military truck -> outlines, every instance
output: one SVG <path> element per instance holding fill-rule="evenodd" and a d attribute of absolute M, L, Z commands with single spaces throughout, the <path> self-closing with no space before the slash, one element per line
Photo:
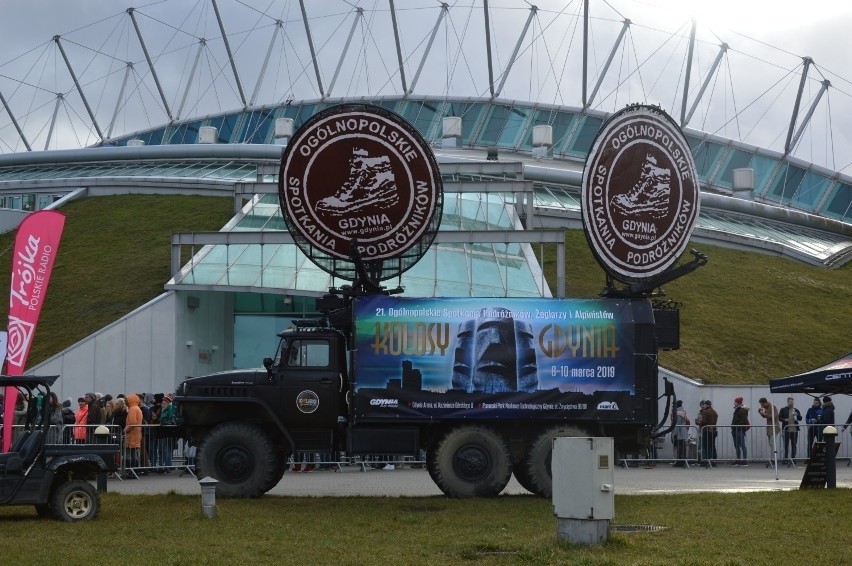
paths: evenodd
<path fill-rule="evenodd" d="M 527 490 L 546 497 L 551 495 L 550 449 L 553 436 L 613 436 L 620 453 L 644 453 L 657 422 L 658 386 L 654 311 L 649 300 L 526 298 L 402 298 L 379 293 L 353 297 L 327 295 L 321 302 L 327 317 L 299 321 L 279 334 L 281 342 L 274 356 L 264 360 L 264 368 L 229 371 L 185 380 L 177 387 L 175 399 L 180 435 L 197 447 L 198 474 L 217 478 L 219 494 L 232 497 L 259 497 L 282 479 L 289 457 L 297 452 L 344 453 L 349 457 L 383 455 L 425 455 L 428 474 L 445 494 L 452 497 L 497 496 L 514 475 Z"/>

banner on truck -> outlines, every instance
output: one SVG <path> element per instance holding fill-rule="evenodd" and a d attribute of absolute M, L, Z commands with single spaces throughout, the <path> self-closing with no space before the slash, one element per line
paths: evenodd
<path fill-rule="evenodd" d="M 363 417 L 404 416 L 525 418 L 535 413 L 543 416 L 621 420 L 632 418 L 636 390 L 635 333 L 635 301 L 522 298 L 397 298 L 373 295 L 356 300 L 355 317 L 356 414 Z"/>

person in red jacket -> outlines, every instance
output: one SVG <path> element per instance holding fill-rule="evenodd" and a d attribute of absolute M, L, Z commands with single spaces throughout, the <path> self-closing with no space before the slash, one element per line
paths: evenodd
<path fill-rule="evenodd" d="M 75 415 L 75 426 L 73 430 L 74 439 L 76 443 L 85 443 L 87 436 L 87 427 L 85 426 L 87 423 L 89 406 L 84 397 L 78 397 L 78 409 Z"/>

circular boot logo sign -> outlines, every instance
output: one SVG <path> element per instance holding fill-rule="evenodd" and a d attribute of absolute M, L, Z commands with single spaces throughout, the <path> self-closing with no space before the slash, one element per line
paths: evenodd
<path fill-rule="evenodd" d="M 629 283 L 638 282 L 660 274 L 675 264 L 687 245 L 699 212 L 699 186 L 691 151 L 681 131 L 668 115 L 656 107 L 633 105 L 617 113 L 604 123 L 593 144 L 585 165 L 581 190 L 582 216 L 586 236 L 598 261 L 609 275 L 618 280 Z"/>
<path fill-rule="evenodd" d="M 399 116 L 380 107 L 364 104 L 350 104 L 331 107 L 315 115 L 296 132 L 284 152 L 279 178 L 279 200 L 286 224 L 303 252 L 323 269 L 338 277 L 354 279 L 352 242 L 372 275 L 379 281 L 396 276 L 419 260 L 434 240 L 440 222 L 442 201 L 442 184 L 438 167 L 430 148 L 415 129 Z"/>

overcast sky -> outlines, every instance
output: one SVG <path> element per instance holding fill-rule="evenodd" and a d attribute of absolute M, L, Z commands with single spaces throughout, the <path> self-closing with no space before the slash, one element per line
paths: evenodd
<path fill-rule="evenodd" d="M 852 114 L 851 53 L 852 3 L 814 0 L 805 3 L 791 0 L 590 0 L 593 19 L 589 90 L 608 55 L 625 17 L 634 22 L 592 106 L 610 112 L 630 102 L 657 102 L 677 115 L 680 111 L 690 12 L 698 18 L 698 42 L 690 85 L 691 102 L 723 41 L 731 47 L 689 127 L 779 150 L 783 149 L 804 55 L 814 59 L 800 113 L 802 117 L 826 78 L 833 84 L 819 105 L 795 156 L 840 170 L 852 161 L 852 142 L 846 120 Z M 167 115 L 125 10 L 132 5 L 155 64 L 172 117 L 185 118 L 236 109 L 242 105 L 209 1 L 132 2 L 124 0 L 3 0 L 0 4 L 0 89 L 34 149 L 44 149 L 58 91 L 64 94 L 50 147 L 81 147 L 99 140 L 52 37 L 59 35 L 104 135 L 116 115 L 112 136 L 166 123 Z M 313 99 L 320 96 L 306 41 L 298 0 L 218 0 L 247 101 L 258 87 L 257 103 L 276 103 L 288 98 Z M 337 96 L 400 94 L 402 90 L 386 1 L 309 0 L 307 4 L 325 93 Z M 520 53 L 499 97 L 580 107 L 581 24 L 576 16 L 583 3 L 542 0 Z M 488 96 L 481 0 L 455 0 L 445 18 L 414 91 L 418 94 Z M 407 84 L 412 83 L 440 9 L 434 0 L 396 0 Z M 496 80 L 498 84 L 530 11 L 522 0 L 490 0 Z M 0 153 L 25 150 L 6 112 L 0 108 Z M 333 90 L 330 85 L 354 19 L 352 3 L 365 8 Z M 274 31 L 274 18 L 284 22 L 262 83 L 258 86 L 260 70 Z M 187 83 L 201 37 L 208 41 L 188 91 Z M 135 63 L 122 101 L 118 97 L 128 60 Z"/>

